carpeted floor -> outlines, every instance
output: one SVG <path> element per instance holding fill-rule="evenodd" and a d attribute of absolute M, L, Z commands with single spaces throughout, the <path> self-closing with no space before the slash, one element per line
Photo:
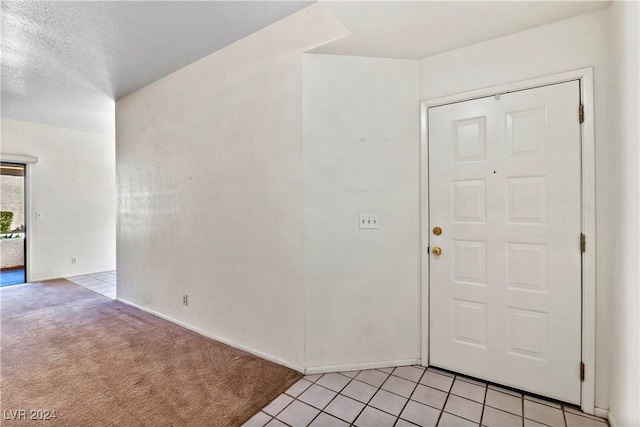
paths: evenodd
<path fill-rule="evenodd" d="M 0 401 L 3 426 L 239 426 L 301 377 L 299 373 L 235 349 L 61 279 L 53 281 L 6 287 L 0 290 L 1 306 Z M 55 411 L 56 418 L 48 421 L 31 421 L 11 420 L 24 409 L 29 419 L 33 411 Z M 47 414 L 34 412 L 35 417 Z"/>

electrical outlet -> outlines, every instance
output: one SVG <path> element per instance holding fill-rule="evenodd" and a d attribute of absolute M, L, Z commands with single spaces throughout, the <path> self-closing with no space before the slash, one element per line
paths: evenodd
<path fill-rule="evenodd" d="M 378 221 L 378 215 L 360 215 L 359 228 L 362 229 L 377 229 L 379 228 Z"/>
<path fill-rule="evenodd" d="M 77 264 L 78 263 L 78 259 L 76 257 L 72 257 L 71 259 L 71 263 L 73 264 Z"/>
<path fill-rule="evenodd" d="M 183 293 L 182 296 L 182 305 L 184 306 L 188 306 L 188 295 L 185 293 Z"/>

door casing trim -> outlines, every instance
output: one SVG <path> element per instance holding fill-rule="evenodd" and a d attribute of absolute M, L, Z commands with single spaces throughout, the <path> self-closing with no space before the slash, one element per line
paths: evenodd
<path fill-rule="evenodd" d="M 582 361 L 585 366 L 585 375 L 581 390 L 581 408 L 583 412 L 594 415 L 595 411 L 595 343 L 596 321 L 596 281 L 595 164 L 595 129 L 593 68 L 589 67 L 542 77 L 425 100 L 420 103 L 420 181 L 421 211 L 420 216 L 421 234 L 421 361 L 423 366 L 428 366 L 429 344 L 429 254 L 428 250 L 430 234 L 429 214 L 428 167 L 428 108 L 490 96 L 576 80 L 580 80 L 580 97 L 584 110 L 584 121 L 581 125 L 581 228 L 586 237 L 586 249 L 582 256 Z M 578 250 L 578 236 L 576 236 L 576 250 Z M 578 110 L 576 105 L 576 120 L 578 120 Z M 580 368 L 576 365 L 576 376 Z"/>

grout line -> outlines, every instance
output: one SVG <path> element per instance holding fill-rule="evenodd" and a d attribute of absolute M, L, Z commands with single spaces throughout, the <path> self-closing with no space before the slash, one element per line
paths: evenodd
<path fill-rule="evenodd" d="M 342 396 L 346 398 L 349 398 L 357 402 L 357 400 L 341 394 L 344 389 L 354 380 L 355 380 L 355 376 L 352 378 L 345 376 L 350 380 L 337 392 L 321 385 L 317 383 L 325 374 L 318 378 L 315 384 L 329 390 L 337 394 L 322 408 L 320 413 L 313 418 L 309 424 L 313 423 L 313 421 L 323 413 L 325 413 L 330 416 L 332 416 L 340 420 L 348 423 L 348 421 L 324 411 L 338 396 Z M 300 394 L 301 396 L 304 392 Z"/>
<path fill-rule="evenodd" d="M 443 414 L 445 411 L 446 406 L 455 382 L 455 376 L 454 376 L 448 391 L 446 396 L 445 401 L 438 417 L 436 424 L 437 425 L 439 424 Z"/>
<path fill-rule="evenodd" d="M 525 420 L 524 403 L 524 394 L 525 393 L 521 394 L 521 400 L 522 418 L 522 427 L 526 426 L 525 425 Z"/>
<path fill-rule="evenodd" d="M 409 395 L 405 403 L 402 408 L 398 414 L 396 421 L 393 425 L 396 425 L 400 419 L 401 416 L 409 402 L 413 400 L 411 398 L 417 389 L 418 385 L 420 385 L 420 382 L 426 373 L 428 369 L 424 369 L 422 373 L 415 383 L 415 385 L 412 391 Z M 395 372 L 395 370 L 391 372 Z M 398 377 L 396 378 L 400 378 L 402 377 Z M 406 380 L 409 381 L 411 380 Z"/>
<path fill-rule="evenodd" d="M 482 404 L 482 409 L 479 424 L 481 427 L 482 423 L 484 416 L 486 406 L 486 402 L 488 393 L 488 384 L 485 383 L 485 389 L 484 396 Z"/>

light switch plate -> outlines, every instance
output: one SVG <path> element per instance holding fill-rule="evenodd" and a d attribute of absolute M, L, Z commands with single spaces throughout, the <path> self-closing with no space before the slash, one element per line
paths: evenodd
<path fill-rule="evenodd" d="M 362 229 L 379 229 L 378 215 L 360 215 L 359 228 Z"/>

